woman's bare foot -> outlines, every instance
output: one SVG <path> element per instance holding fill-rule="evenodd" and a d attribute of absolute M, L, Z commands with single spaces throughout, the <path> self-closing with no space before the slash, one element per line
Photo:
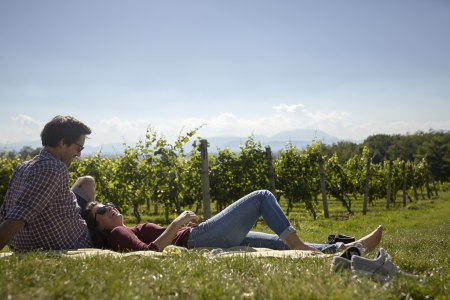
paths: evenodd
<path fill-rule="evenodd" d="M 322 253 L 322 252 L 310 246 L 302 241 L 295 232 L 294 232 L 290 234 L 285 241 L 285 242 L 289 247 L 292 250 L 313 251 L 314 252 Z"/>
<path fill-rule="evenodd" d="M 380 243 L 382 236 L 382 232 L 383 228 L 380 224 L 374 231 L 367 235 L 356 241 L 351 243 L 345 244 L 344 249 L 347 249 L 348 247 L 361 245 L 363 248 L 365 252 L 369 252 L 375 249 L 376 246 Z"/>

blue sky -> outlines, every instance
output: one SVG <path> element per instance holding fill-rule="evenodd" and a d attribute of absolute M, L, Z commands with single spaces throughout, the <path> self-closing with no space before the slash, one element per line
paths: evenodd
<path fill-rule="evenodd" d="M 377 133 L 413 133 L 419 130 L 437 129 L 450 130 L 450 2 L 446 0 L 389 0 L 367 1 L 356 0 L 292 1 L 243 0 L 173 1 L 139 1 L 97 0 L 62 1 L 0 0 L 0 144 L 39 139 L 41 127 L 56 114 L 70 114 L 87 123 L 94 131 L 89 142 L 93 145 L 125 141 L 133 144 L 149 126 L 172 140 L 180 131 L 206 124 L 199 132 L 202 137 L 225 136 L 273 135 L 280 131 L 307 128 L 322 130 L 341 139 L 360 140 Z"/>

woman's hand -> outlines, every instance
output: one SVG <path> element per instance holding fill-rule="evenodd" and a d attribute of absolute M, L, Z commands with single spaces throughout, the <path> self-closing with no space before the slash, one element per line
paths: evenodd
<path fill-rule="evenodd" d="M 176 236 L 177 233 L 180 228 L 187 225 L 189 223 L 193 222 L 197 223 L 199 219 L 197 215 L 191 211 L 185 211 L 172 221 L 172 222 L 166 229 L 153 243 L 156 247 L 162 251 L 166 246 L 170 245 Z"/>
<path fill-rule="evenodd" d="M 199 219 L 197 215 L 194 212 L 190 211 L 185 211 L 179 215 L 173 222 L 179 225 L 180 226 L 186 226 L 190 223 L 194 223 L 195 224 L 197 223 Z"/>

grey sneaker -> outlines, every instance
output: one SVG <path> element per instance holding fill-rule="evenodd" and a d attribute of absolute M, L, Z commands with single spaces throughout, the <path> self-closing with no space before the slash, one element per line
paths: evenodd
<path fill-rule="evenodd" d="M 360 256 L 361 254 L 361 250 L 357 247 L 353 246 L 348 248 L 339 256 L 337 256 L 333 257 L 331 265 L 331 271 L 338 272 L 338 271 L 349 270 L 351 269 L 351 258 L 354 256 Z"/>
<path fill-rule="evenodd" d="M 369 259 L 358 256 L 353 256 L 351 260 L 351 270 L 353 275 L 363 275 L 370 276 L 379 281 L 383 283 L 389 280 L 393 277 L 398 276 L 406 276 L 410 277 L 419 278 L 417 276 L 401 271 L 399 267 L 393 263 L 391 258 L 389 254 L 382 248 L 380 248 L 375 259 Z"/>
<path fill-rule="evenodd" d="M 350 270 L 351 268 L 351 262 L 349 259 L 339 256 L 334 256 L 332 260 L 331 267 L 330 271 L 337 272 L 346 270 Z"/>

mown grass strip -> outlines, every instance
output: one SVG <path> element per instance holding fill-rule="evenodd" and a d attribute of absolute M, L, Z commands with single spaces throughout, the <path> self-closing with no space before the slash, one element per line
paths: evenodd
<path fill-rule="evenodd" d="M 448 299 L 450 295 L 450 274 L 448 250 L 450 246 L 450 195 L 444 194 L 439 200 L 421 201 L 405 209 L 401 208 L 388 210 L 373 208 L 368 216 L 356 215 L 342 221 L 320 219 L 313 221 L 290 216 L 303 239 L 315 242 L 323 242 L 327 234 L 335 232 L 351 233 L 360 236 L 381 223 L 386 227 L 381 246 L 385 248 L 402 270 L 420 275 L 421 281 L 401 278 L 383 286 L 367 278 L 352 278 L 349 273 L 330 273 L 330 259 L 311 258 L 307 259 L 285 259 L 267 258 L 251 259 L 239 257 L 209 259 L 195 253 L 158 259 L 142 257 L 132 257 L 114 258 L 110 257 L 60 258 L 36 253 L 0 259 L 0 299 L 106 299 L 296 299 Z M 267 230 L 264 224 L 258 224 L 258 229 Z"/>

